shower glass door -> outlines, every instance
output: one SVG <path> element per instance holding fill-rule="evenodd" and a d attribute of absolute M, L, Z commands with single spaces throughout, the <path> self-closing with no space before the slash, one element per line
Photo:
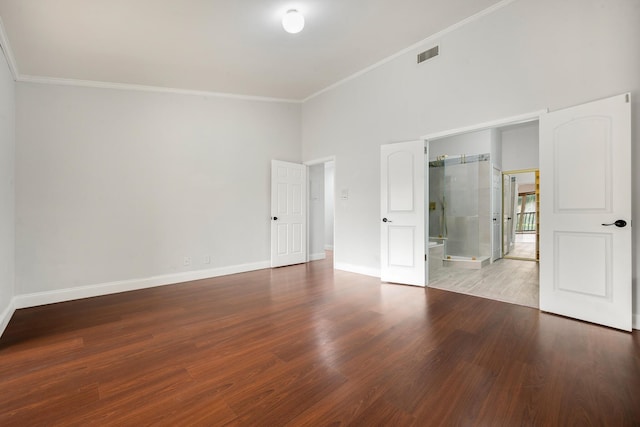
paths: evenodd
<path fill-rule="evenodd" d="M 429 163 L 430 192 L 429 209 L 429 234 L 432 239 L 442 239 L 445 244 L 445 259 L 461 258 L 475 260 L 491 257 L 491 209 L 490 200 L 492 188 L 490 154 L 481 154 L 441 158 Z"/>

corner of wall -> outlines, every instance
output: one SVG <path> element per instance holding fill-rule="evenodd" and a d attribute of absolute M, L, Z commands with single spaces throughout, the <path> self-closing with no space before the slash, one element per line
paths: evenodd
<path fill-rule="evenodd" d="M 14 81 L 18 81 L 19 73 L 17 66 L 5 29 L 3 21 L 0 16 L 0 50 L 4 55 L 11 73 Z"/>
<path fill-rule="evenodd" d="M 10 300 L 8 305 L 5 309 L 0 315 L 0 337 L 2 336 L 12 317 L 15 311 L 15 297 Z"/>
<path fill-rule="evenodd" d="M 3 236 L 10 237 L 1 243 L 0 251 L 1 255 L 0 262 L 5 263 L 7 268 L 2 268 L 2 275 L 0 279 L 0 300 L 2 304 L 0 308 L 0 336 L 3 334 L 11 319 L 15 310 L 15 144 L 15 81 L 17 77 L 17 70 L 10 45 L 1 18 L 0 21 L 0 75 L 2 80 L 0 84 L 0 100 L 2 100 L 0 122 L 3 126 L 0 129 L 0 151 L 0 198 L 1 202 L 0 217 L 0 229 Z"/>

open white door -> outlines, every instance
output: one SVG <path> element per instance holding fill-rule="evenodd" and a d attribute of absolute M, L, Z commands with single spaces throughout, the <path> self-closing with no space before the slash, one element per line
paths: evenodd
<path fill-rule="evenodd" d="M 306 195 L 307 185 L 305 165 L 280 161 L 272 160 L 271 178 L 271 266 L 276 267 L 306 262 L 307 234 Z"/>
<path fill-rule="evenodd" d="M 502 226 L 501 222 L 502 200 L 502 172 L 497 168 L 493 167 L 492 184 L 492 257 L 491 261 L 494 262 L 502 257 Z"/>
<path fill-rule="evenodd" d="M 540 229 L 540 309 L 549 312 L 629 331 L 632 325 L 631 190 L 631 130 L 630 99 L 628 94 L 606 99 L 554 112 L 540 116 L 540 185 L 541 189 L 540 212 L 542 222 Z"/>
<path fill-rule="evenodd" d="M 425 189 L 428 189 L 428 176 L 425 172 L 425 141 L 419 141 L 382 145 L 381 147 L 381 281 L 422 286 L 427 284 L 427 274 L 428 274 L 425 243 Z"/>
<path fill-rule="evenodd" d="M 503 178 L 503 228 L 502 232 L 503 240 L 502 250 L 503 252 L 503 256 L 508 256 L 513 247 L 514 241 L 514 217 L 515 195 L 515 177 L 504 173 Z"/>

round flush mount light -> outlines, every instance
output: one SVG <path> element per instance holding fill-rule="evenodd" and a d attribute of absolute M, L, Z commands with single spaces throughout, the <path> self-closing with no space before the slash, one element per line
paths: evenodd
<path fill-rule="evenodd" d="M 291 9 L 286 12 L 282 19 L 282 23 L 284 30 L 291 34 L 295 34 L 300 32 L 304 27 L 305 22 L 304 17 L 300 12 L 294 9 Z"/>

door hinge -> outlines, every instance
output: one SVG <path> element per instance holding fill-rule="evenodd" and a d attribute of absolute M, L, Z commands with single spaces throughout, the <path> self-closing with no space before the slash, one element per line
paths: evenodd
<path fill-rule="evenodd" d="M 424 259 L 426 262 L 427 260 L 427 254 L 425 254 Z"/>
<path fill-rule="evenodd" d="M 627 103 L 631 102 L 630 101 L 630 94 L 627 93 L 625 97 L 626 104 Z"/>
<path fill-rule="evenodd" d="M 428 149 L 425 145 L 424 149 L 424 153 L 425 155 L 428 154 Z"/>

